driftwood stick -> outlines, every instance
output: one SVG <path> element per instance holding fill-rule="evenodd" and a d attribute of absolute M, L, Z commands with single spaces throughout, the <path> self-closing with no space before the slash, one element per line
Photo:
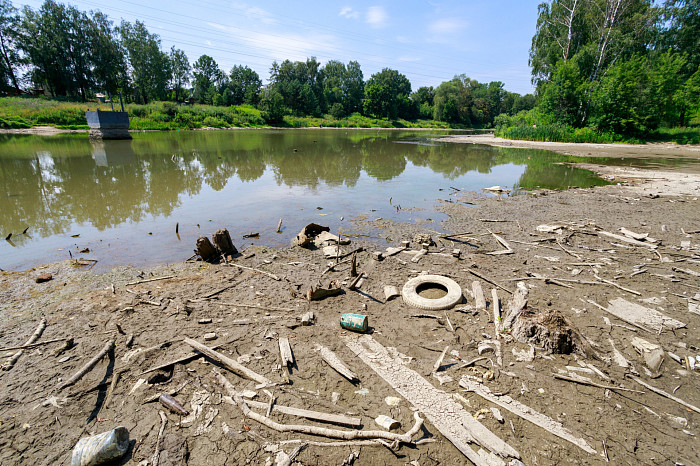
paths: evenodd
<path fill-rule="evenodd" d="M 294 439 L 281 441 L 278 445 L 284 445 L 298 443 L 307 443 L 312 446 L 327 447 L 363 446 L 379 446 L 386 447 L 386 445 L 377 440 L 365 440 L 343 441 L 334 441 L 328 442 L 300 440 L 301 439 Z M 418 445 L 433 443 L 437 441 L 433 438 L 422 438 L 412 443 Z"/>
<path fill-rule="evenodd" d="M 140 280 L 132 282 L 126 283 L 125 286 L 130 286 L 144 283 L 162 280 L 168 279 L 175 278 L 174 274 L 169 276 L 157 277 L 155 278 Z"/>
<path fill-rule="evenodd" d="M 111 400 L 115 389 L 123 373 L 129 370 L 128 368 L 121 368 L 117 371 L 113 371 L 112 379 L 104 401 L 103 408 L 107 408 Z"/>
<path fill-rule="evenodd" d="M 554 378 L 584 385 L 586 385 L 604 389 L 608 389 L 614 391 L 623 391 L 641 394 L 645 393 L 642 391 L 613 386 L 599 384 L 585 379 L 576 377 L 572 377 L 560 374 L 553 374 Z"/>
<path fill-rule="evenodd" d="M 34 344 L 41 336 L 43 332 L 47 325 L 46 319 L 43 316 L 40 323 L 31 336 L 23 346 L 28 346 Z M 23 353 L 23 349 L 19 349 L 15 354 L 10 357 L 6 363 L 2 366 L 3 370 L 8 370 L 12 368 L 16 363 Z"/>
<path fill-rule="evenodd" d="M 66 338 L 58 338 L 56 339 L 48 340 L 46 341 L 28 344 L 23 345 L 14 347 L 0 348 L 0 352 L 20 350 L 29 349 L 57 342 L 66 341 Z"/>
<path fill-rule="evenodd" d="M 652 386 L 646 383 L 637 377 L 627 374 L 627 378 L 628 377 L 646 388 L 658 394 L 676 402 L 700 414 L 700 408 L 690 404 L 662 390 Z"/>
<path fill-rule="evenodd" d="M 186 337 L 183 341 L 209 358 L 214 360 L 233 372 L 239 375 L 255 381 L 262 384 L 269 385 L 273 385 L 273 382 L 265 377 L 245 367 L 236 361 L 196 341 Z"/>
<path fill-rule="evenodd" d="M 160 447 L 165 427 L 167 423 L 167 417 L 164 411 L 158 411 L 161 419 L 161 425 L 159 430 L 154 454 L 151 462 L 152 466 L 158 466 L 159 462 L 160 454 Z"/>
<path fill-rule="evenodd" d="M 282 222 L 282 218 L 280 218 L 277 228 L 276 232 L 279 233 L 281 233 Z"/>
<path fill-rule="evenodd" d="M 277 281 L 278 281 L 282 280 L 277 276 L 268 272 L 258 269 L 237 264 L 231 263 L 229 263 L 225 265 L 227 265 L 232 266 L 246 270 L 254 271 L 270 277 L 271 278 Z"/>
<path fill-rule="evenodd" d="M 594 277 L 602 282 L 606 283 L 615 287 L 619 289 L 630 293 L 641 297 L 641 293 L 621 286 L 614 282 L 600 277 L 596 274 L 594 274 Z"/>
<path fill-rule="evenodd" d="M 359 427 L 363 424 L 361 418 L 357 417 L 351 417 L 340 415 L 319 412 L 303 409 L 279 405 L 275 403 L 272 407 L 272 412 L 277 412 L 288 415 L 306 418 L 311 420 L 336 424 L 355 427 Z M 249 400 L 245 401 L 250 407 L 267 410 L 268 403 Z"/>
<path fill-rule="evenodd" d="M 496 335 L 496 339 L 500 338 L 501 327 L 501 313 L 499 297 L 498 296 L 497 291 L 494 287 L 492 290 L 492 302 L 494 317 L 494 323 Z"/>
<path fill-rule="evenodd" d="M 320 353 L 323 360 L 330 366 L 340 374 L 352 383 L 359 382 L 359 379 L 356 374 L 352 371 L 329 349 L 323 346 L 319 346 L 317 349 Z"/>
<path fill-rule="evenodd" d="M 115 340 L 110 340 L 105 345 L 102 350 L 98 353 L 87 363 L 81 368 L 69 379 L 58 386 L 58 392 L 74 384 L 82 378 L 86 374 L 97 365 L 98 362 L 106 355 L 113 352 L 115 347 Z"/>
<path fill-rule="evenodd" d="M 236 303 L 230 302 L 225 302 L 215 301 L 217 304 L 240 307 L 260 309 L 260 310 L 281 311 L 298 311 L 298 309 L 286 308 L 267 306 L 263 306 L 255 304 Z M 196 299 L 188 299 L 188 302 L 192 302 L 194 303 L 199 302 L 206 301 L 213 298 L 200 298 Z"/>
<path fill-rule="evenodd" d="M 447 352 L 450 346 L 446 346 L 438 359 L 435 363 L 433 369 L 433 373 L 439 372 L 438 371 L 442 365 L 442 363 Z"/>
<path fill-rule="evenodd" d="M 184 356 L 168 362 L 159 365 L 151 368 L 139 374 L 139 376 L 144 375 L 148 373 L 167 368 L 176 364 L 181 363 L 187 362 L 193 359 L 203 356 L 203 354 L 197 351 L 195 351 Z M 214 350 L 217 349 L 224 344 L 219 344 L 210 348 Z"/>
<path fill-rule="evenodd" d="M 347 257 L 356 253 L 364 251 L 364 247 L 359 247 L 354 250 L 344 254 L 338 256 L 338 259 L 343 259 Z"/>
<path fill-rule="evenodd" d="M 348 289 L 353 290 L 355 290 L 359 282 L 364 276 L 364 272 L 361 272 L 349 283 L 348 288 Z"/>
<path fill-rule="evenodd" d="M 493 281 L 478 273 L 470 269 L 464 269 L 464 270 L 481 279 L 503 290 L 512 295 L 514 293 L 513 292 L 506 288 Z"/>
<path fill-rule="evenodd" d="M 216 379 L 225 389 L 228 396 L 224 397 L 224 400 L 239 407 L 245 417 L 252 419 L 270 428 L 279 432 L 295 432 L 347 440 L 362 439 L 382 439 L 390 441 L 396 441 L 409 444 L 413 443 L 412 436 L 416 434 L 421 428 L 423 424 L 423 420 L 418 413 L 414 413 L 415 423 L 413 427 L 405 433 L 401 434 L 383 431 L 362 431 L 358 430 L 344 431 L 315 426 L 305 425 L 291 425 L 281 424 L 251 410 L 243 399 L 236 391 L 234 386 L 218 371 L 214 368 L 214 374 Z"/>

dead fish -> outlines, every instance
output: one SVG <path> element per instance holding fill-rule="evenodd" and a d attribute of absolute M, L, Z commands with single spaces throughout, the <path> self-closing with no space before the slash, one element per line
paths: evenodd
<path fill-rule="evenodd" d="M 160 403 L 167 408 L 172 412 L 179 415 L 185 415 L 185 416 L 190 414 L 179 402 L 170 395 L 166 393 L 160 394 L 159 401 Z"/>
<path fill-rule="evenodd" d="M 7 235 L 5 239 L 7 240 L 5 241 L 9 241 L 11 239 L 12 235 L 12 233 L 8 234 L 10 235 Z"/>

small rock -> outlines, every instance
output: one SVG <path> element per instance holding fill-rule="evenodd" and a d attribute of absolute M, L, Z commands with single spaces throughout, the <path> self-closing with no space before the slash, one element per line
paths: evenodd
<path fill-rule="evenodd" d="M 68 361 L 71 357 L 70 355 L 68 356 L 66 356 L 58 360 L 60 361 L 57 362 L 61 363 L 64 363 Z"/>
<path fill-rule="evenodd" d="M 208 324 L 212 323 L 212 318 L 203 318 L 198 321 L 199 324 Z"/>
<path fill-rule="evenodd" d="M 217 337 L 216 333 L 210 332 L 212 333 L 206 333 L 203 338 L 204 338 L 205 341 L 208 341 L 216 339 Z"/>
<path fill-rule="evenodd" d="M 35 278 L 36 283 L 40 283 L 47 282 L 53 279 L 53 277 L 51 273 L 44 273 Z"/>

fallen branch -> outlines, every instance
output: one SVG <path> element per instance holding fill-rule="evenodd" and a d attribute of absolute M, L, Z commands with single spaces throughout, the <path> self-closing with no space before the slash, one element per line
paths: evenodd
<path fill-rule="evenodd" d="M 644 394 L 644 392 L 636 390 L 613 386 L 599 384 L 588 380 L 583 378 L 575 377 L 571 377 L 566 375 L 558 374 L 553 374 L 554 378 L 584 385 L 586 385 L 604 389 L 608 389 L 614 391 L 623 391 L 641 394 Z"/>
<path fill-rule="evenodd" d="M 611 233 L 606 231 L 601 230 L 596 233 L 600 234 L 637 246 L 647 247 L 652 249 L 656 249 L 657 245 L 640 241 L 624 236 Z"/>
<path fill-rule="evenodd" d="M 274 404 L 271 411 L 318 421 L 348 426 L 359 427 L 362 425 L 362 420 L 358 417 L 351 417 L 340 415 L 319 412 L 303 409 Z M 268 403 L 246 400 L 247 404 L 254 408 L 261 409 L 267 409 Z"/>
<path fill-rule="evenodd" d="M 646 388 L 658 394 L 674 401 L 700 414 L 700 408 L 699 408 L 684 401 L 660 389 L 654 387 L 646 383 L 637 377 L 627 374 L 627 378 L 628 377 Z"/>
<path fill-rule="evenodd" d="M 152 458 L 151 465 L 154 466 L 158 466 L 159 462 L 160 454 L 160 447 L 165 427 L 167 423 L 167 415 L 162 411 L 158 411 L 161 419 L 161 424 L 158 435 L 154 454 Z"/>
<path fill-rule="evenodd" d="M 481 279 L 505 291 L 510 294 L 513 294 L 513 292 L 506 288 L 493 281 L 478 273 L 470 269 L 464 269 L 464 270 Z"/>
<path fill-rule="evenodd" d="M 405 443 L 409 444 L 413 442 L 412 438 L 421 428 L 423 424 L 423 420 L 418 413 L 414 413 L 415 423 L 411 429 L 403 434 L 381 431 L 362 431 L 358 430 L 344 431 L 315 426 L 303 425 L 290 425 L 278 423 L 260 414 L 253 412 L 231 384 L 218 370 L 214 369 L 213 371 L 216 379 L 225 389 L 228 396 L 224 397 L 224 400 L 239 407 L 243 413 L 244 417 L 254 420 L 267 427 L 279 432 L 295 432 L 347 440 L 362 439 L 382 439 L 394 442 Z"/>
<path fill-rule="evenodd" d="M 262 270 L 233 263 L 229 263 L 225 265 L 227 265 L 232 266 L 243 269 L 252 271 L 257 272 L 270 277 L 271 278 L 277 281 L 280 281 L 281 279 L 275 275 Z"/>
<path fill-rule="evenodd" d="M 606 283 L 615 287 L 619 289 L 630 293 L 641 297 L 641 293 L 621 286 L 616 283 L 606 279 L 604 279 L 600 277 L 596 274 L 594 274 L 594 277 L 602 282 Z"/>
<path fill-rule="evenodd" d="M 155 278 L 147 279 L 131 282 L 125 284 L 125 286 L 130 286 L 144 283 L 162 280 L 168 279 L 175 278 L 174 274 L 169 276 L 157 277 Z"/>
<path fill-rule="evenodd" d="M 236 361 L 196 341 L 186 337 L 183 341 L 209 358 L 214 360 L 233 372 L 239 375 L 255 381 L 262 384 L 269 385 L 273 385 L 273 382 L 265 377 L 245 367 Z"/>
<path fill-rule="evenodd" d="M 66 341 L 66 338 L 59 338 L 55 339 L 49 340 L 46 341 L 28 344 L 23 345 L 14 347 L 0 348 L 0 352 L 19 350 L 30 349 L 41 346 L 62 341 Z"/>
<path fill-rule="evenodd" d="M 263 306 L 255 304 L 236 303 L 228 302 L 224 302 L 216 301 L 217 304 L 231 306 L 260 309 L 260 310 L 279 311 L 296 311 L 299 309 L 288 308 L 284 308 L 268 306 Z M 188 302 L 191 302 L 195 303 L 217 298 L 199 298 L 197 299 L 188 299 Z"/>
<path fill-rule="evenodd" d="M 117 371 L 113 371 L 111 383 L 106 395 L 105 400 L 103 404 L 103 409 L 108 407 L 112 397 L 115 389 L 120 379 L 122 374 L 128 370 L 128 368 L 121 368 Z"/>
<path fill-rule="evenodd" d="M 46 319 L 43 316 L 40 323 L 31 336 L 23 346 L 27 346 L 33 344 L 39 339 L 47 325 Z M 23 349 L 19 349 L 15 354 L 11 356 L 8 360 L 2 367 L 3 370 L 10 370 L 16 363 L 23 353 Z"/>
<path fill-rule="evenodd" d="M 115 340 L 111 340 L 106 343 L 102 350 L 80 369 L 70 378 L 57 387 L 57 390 L 60 391 L 74 384 L 82 378 L 86 374 L 97 365 L 97 364 L 107 353 L 113 353 L 115 346 Z"/>
<path fill-rule="evenodd" d="M 316 350 L 319 351 L 322 358 L 327 364 L 345 378 L 352 383 L 359 382 L 359 379 L 355 373 L 351 370 L 329 349 L 323 346 L 319 345 Z"/>

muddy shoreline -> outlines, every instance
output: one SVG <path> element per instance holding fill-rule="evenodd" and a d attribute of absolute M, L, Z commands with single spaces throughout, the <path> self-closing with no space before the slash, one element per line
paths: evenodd
<path fill-rule="evenodd" d="M 700 464 L 700 450 L 691 446 L 699 432 L 699 415 L 634 383 L 628 376 L 638 374 L 642 380 L 696 406 L 700 405 L 699 375 L 673 360 L 668 353 L 682 357 L 700 354 L 700 315 L 689 311 L 700 303 L 700 258 L 700 176 L 694 173 L 589 166 L 618 184 L 598 188 L 535 192 L 507 198 L 456 192 L 437 209 L 450 216 L 441 226 L 448 231 L 475 235 L 440 240 L 428 224 L 398 224 L 381 220 L 355 222 L 356 235 L 343 251 L 364 247 L 358 258 L 358 269 L 367 275 L 358 291 L 349 290 L 349 263 L 324 273 L 328 264 L 321 250 L 253 248 L 233 262 L 246 268 L 191 262 L 140 270 L 122 266 L 102 275 L 85 271 L 67 261 L 0 275 L 0 347 L 22 346 L 44 315 L 48 324 L 40 340 L 75 338 L 76 346 L 56 358 L 57 343 L 25 350 L 11 370 L 0 372 L 0 460 L 4 464 L 67 464 L 77 439 L 122 425 L 129 429 L 133 444 L 120 464 L 138 464 L 154 455 L 163 406 L 145 401 L 160 393 L 179 389 L 176 396 L 194 415 L 181 419 L 168 412 L 160 464 L 272 464 L 280 450 L 290 453 L 298 444 L 285 441 L 330 442 L 326 438 L 275 431 L 244 417 L 238 408 L 225 402 L 211 369 L 217 365 L 203 357 L 144 374 L 146 370 L 190 353 L 183 336 L 202 341 L 206 333 L 217 334 L 208 344 L 263 376 L 281 383 L 278 337 L 288 337 L 297 363 L 289 376 L 291 384 L 270 388 L 281 405 L 361 418 L 364 430 L 380 429 L 373 420 L 382 413 L 401 422 L 400 433 L 413 426 L 412 401 L 401 398 L 395 406 L 385 401 L 398 393 L 352 352 L 343 340 L 352 335 L 338 326 L 341 312 L 368 314 L 374 340 L 407 356 L 404 364 L 448 395 L 458 394 L 462 407 L 518 452 L 524 464 L 627 464 Z M 502 366 L 491 353 L 472 368 L 462 368 L 447 356 L 437 377 L 430 375 L 445 345 L 465 361 L 477 357 L 478 343 L 495 338 L 492 298 L 485 309 L 475 309 L 471 283 L 479 281 L 488 299 L 494 287 L 505 310 L 519 279 L 529 288 L 528 309 L 557 311 L 592 344 L 598 359 L 577 354 L 551 355 L 535 344 L 533 360 L 521 354 L 530 352 L 530 345 L 502 336 Z M 418 435 L 430 443 L 403 446 L 394 451 L 380 445 L 308 445 L 295 460 L 301 464 L 341 464 L 356 450 L 359 464 L 460 464 L 468 461 L 428 420 Z M 460 285 L 467 303 L 446 311 L 428 312 L 410 308 L 399 298 L 385 303 L 383 285 L 398 286 L 424 271 L 449 276 Z M 500 407 L 503 424 L 490 413 L 493 404 L 459 386 L 461 376 L 477 377 L 494 393 L 505 394 L 563 425 L 597 451 L 591 454 Z M 617 297 L 655 310 L 687 326 L 655 333 L 636 328 L 590 303 L 606 306 Z M 407 251 L 377 262 L 371 253 L 409 241 L 418 233 L 431 235 L 436 245 L 415 264 Z M 115 359 L 104 359 L 73 387 L 57 393 L 56 388 L 101 349 L 109 338 L 116 341 Z M 660 346 L 666 355 L 660 369 L 652 374 L 632 344 L 634 336 Z M 361 379 L 353 385 L 325 364 L 314 349 L 320 343 L 335 352 Z M 343 294 L 308 302 L 302 295 L 320 280 L 325 286 L 331 279 L 343 283 Z M 577 372 L 600 385 L 642 390 L 644 394 L 603 389 L 555 379 L 552 374 Z M 600 234 L 600 230 L 619 235 L 622 227 L 658 240 L 658 247 L 640 246 Z M 269 397 L 251 381 L 226 371 L 237 390 L 256 390 L 256 400 L 267 403 Z M 269 417 L 280 423 L 324 425 L 274 412 Z M 315 325 L 301 327 L 299 317 L 310 310 L 316 315 Z M 512 247 L 512 254 L 488 254 L 505 248 L 490 233 L 495 233 Z M 122 372 L 108 405 L 104 403 L 116 372 Z M 39 284 L 34 280 L 41 272 L 52 272 L 54 280 Z M 366 241 L 361 234 L 381 229 L 380 240 Z M 550 233 L 538 229 L 539 225 L 562 226 Z M 439 319 L 412 317 L 422 313 L 435 313 Z M 628 368 L 619 366 L 616 351 L 628 362 Z M 448 254 L 460 248 L 460 259 Z M 249 268 L 275 275 L 278 280 Z"/>

